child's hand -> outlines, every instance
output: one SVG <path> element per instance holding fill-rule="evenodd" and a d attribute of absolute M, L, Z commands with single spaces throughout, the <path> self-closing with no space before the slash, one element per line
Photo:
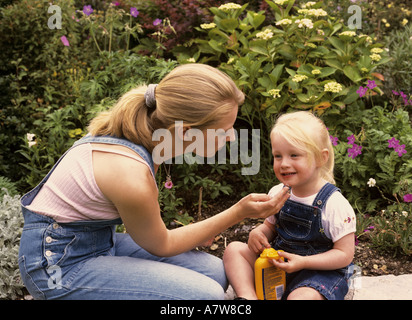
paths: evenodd
<path fill-rule="evenodd" d="M 268 239 L 266 236 L 259 227 L 250 232 L 248 242 L 248 246 L 250 250 L 257 254 L 261 253 L 265 248 L 269 248 L 271 247 L 269 243 Z"/>
<path fill-rule="evenodd" d="M 292 273 L 301 270 L 305 268 L 305 263 L 304 265 L 305 259 L 304 261 L 305 258 L 306 257 L 282 251 L 278 251 L 279 256 L 283 257 L 287 259 L 287 262 L 284 261 L 280 259 L 278 260 L 273 259 L 271 261 L 273 265 L 283 270 L 288 273 Z"/>

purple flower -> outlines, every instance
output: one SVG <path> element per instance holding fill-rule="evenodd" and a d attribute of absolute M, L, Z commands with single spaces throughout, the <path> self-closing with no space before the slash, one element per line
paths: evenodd
<path fill-rule="evenodd" d="M 355 138 L 353 134 L 351 136 L 347 137 L 348 143 L 349 145 L 353 145 L 355 141 Z"/>
<path fill-rule="evenodd" d="M 166 181 L 164 185 L 166 187 L 164 188 L 170 189 L 174 186 L 173 185 L 172 181 L 168 180 L 170 181 Z"/>
<path fill-rule="evenodd" d="M 399 145 L 395 148 L 395 152 L 397 152 L 399 157 L 403 156 L 402 155 L 402 154 L 406 154 L 408 152 L 405 149 L 405 144 L 401 145 Z"/>
<path fill-rule="evenodd" d="M 389 144 L 388 147 L 388 148 L 392 148 L 396 149 L 399 145 L 399 140 L 398 140 L 394 137 L 390 138 L 392 139 L 387 140 Z"/>
<path fill-rule="evenodd" d="M 372 90 L 374 88 L 377 86 L 375 82 L 375 81 L 368 80 L 368 82 L 367 87 Z"/>
<path fill-rule="evenodd" d="M 412 202 L 412 194 L 405 194 L 403 198 L 403 201 L 406 202 Z"/>
<path fill-rule="evenodd" d="M 137 17 L 139 14 L 139 10 L 138 12 L 137 8 L 133 7 L 130 8 L 130 13 L 133 17 Z"/>
<path fill-rule="evenodd" d="M 118 6 L 121 4 L 117 1 L 111 3 L 113 4 L 111 5 Z"/>
<path fill-rule="evenodd" d="M 62 37 L 60 38 L 64 46 L 70 46 L 68 39 L 67 40 L 66 36 L 62 35 L 64 36 L 60 36 Z"/>
<path fill-rule="evenodd" d="M 331 134 L 330 137 L 331 141 L 334 146 L 338 145 L 338 141 L 337 143 L 338 140 L 338 137 L 333 137 Z"/>
<path fill-rule="evenodd" d="M 354 143 L 352 148 L 349 148 L 348 151 L 348 156 L 352 158 L 353 159 L 357 156 L 361 154 L 362 146 L 360 146 Z"/>
<path fill-rule="evenodd" d="M 153 22 L 153 25 L 156 26 L 160 25 L 162 23 L 162 19 L 157 18 L 157 20 L 156 18 Z"/>
<path fill-rule="evenodd" d="M 363 88 L 361 85 L 357 91 L 356 92 L 360 95 L 358 96 L 363 97 L 366 93 L 368 89 L 367 87 Z"/>
<path fill-rule="evenodd" d="M 394 95 L 398 95 L 400 94 L 396 91 L 392 90 L 392 92 Z"/>
<path fill-rule="evenodd" d="M 93 10 L 91 5 L 87 5 L 86 7 L 86 4 L 83 8 L 83 13 L 87 16 L 88 16 L 95 10 Z"/>

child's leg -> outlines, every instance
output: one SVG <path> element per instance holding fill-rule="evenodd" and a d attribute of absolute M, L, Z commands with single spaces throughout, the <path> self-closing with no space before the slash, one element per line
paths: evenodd
<path fill-rule="evenodd" d="M 254 265 L 257 255 L 249 249 L 247 244 L 239 242 L 231 242 L 225 250 L 223 258 L 226 274 L 230 283 L 235 291 L 237 296 L 250 300 L 257 299 L 254 282 Z"/>
<path fill-rule="evenodd" d="M 308 287 L 299 287 L 291 292 L 286 299 L 291 300 L 325 300 L 325 298 L 316 290 L 312 288 Z"/>

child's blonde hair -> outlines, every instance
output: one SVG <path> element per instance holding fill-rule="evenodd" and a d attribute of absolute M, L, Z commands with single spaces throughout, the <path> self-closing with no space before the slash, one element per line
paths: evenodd
<path fill-rule="evenodd" d="M 110 135 L 125 138 L 137 144 L 142 145 L 151 152 L 155 146 L 151 136 L 155 130 L 160 128 L 171 129 L 175 126 L 175 121 L 183 121 L 184 125 L 202 130 L 211 126 L 217 122 L 224 116 L 230 113 L 234 107 L 242 104 L 244 100 L 244 95 L 236 86 L 231 78 L 217 69 L 204 64 L 186 64 L 178 67 L 171 71 L 158 85 L 155 90 L 156 108 L 150 108 L 146 105 L 144 96 L 147 86 L 135 88 L 124 94 L 110 111 L 102 113 L 90 122 L 89 131 L 92 135 Z"/>
<path fill-rule="evenodd" d="M 322 150 L 327 149 L 329 154 L 328 158 L 321 168 L 321 177 L 331 183 L 335 183 L 333 172 L 334 168 L 334 152 L 328 131 L 323 121 L 310 112 L 304 111 L 299 111 L 297 112 L 287 113 L 278 118 L 271 132 L 271 135 L 278 135 L 282 137 L 291 144 L 304 151 L 311 154 L 316 162 L 322 162 Z"/>

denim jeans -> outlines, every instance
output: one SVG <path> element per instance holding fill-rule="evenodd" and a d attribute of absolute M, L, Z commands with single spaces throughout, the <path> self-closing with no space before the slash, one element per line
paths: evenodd
<path fill-rule="evenodd" d="M 57 223 L 51 218 L 37 214 L 23 208 L 25 222 L 20 245 L 19 258 L 19 266 L 23 281 L 30 294 L 36 299 L 112 299 L 157 299 L 207 299 L 212 300 L 224 298 L 224 292 L 228 285 L 222 260 L 206 253 L 194 250 L 172 257 L 158 257 L 149 253 L 136 244 L 129 235 L 114 232 L 116 220 L 93 222 Z"/>
<path fill-rule="evenodd" d="M 36 299 L 186 299 L 223 299 L 228 284 L 222 260 L 206 253 L 194 250 L 172 257 L 158 257 L 149 253 L 134 242 L 128 234 L 115 233 L 115 225 L 121 223 L 121 219 L 108 220 L 79 221 L 67 223 L 59 223 L 49 217 L 32 212 L 26 208 L 33 200 L 64 155 L 63 155 L 39 185 L 21 198 L 24 221 L 24 226 L 21 238 L 18 263 L 23 282 L 30 293 Z M 112 137 L 86 137 L 76 142 L 74 146 L 87 142 L 117 144 L 126 146 L 134 150 L 147 160 L 153 171 L 151 156 L 145 149 L 126 140 Z"/>

